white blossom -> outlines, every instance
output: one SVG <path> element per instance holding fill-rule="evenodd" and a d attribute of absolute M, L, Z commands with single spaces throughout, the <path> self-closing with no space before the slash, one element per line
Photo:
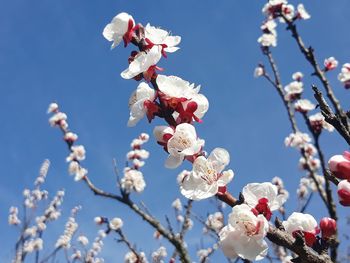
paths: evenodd
<path fill-rule="evenodd" d="M 136 125 L 138 121 L 142 119 L 145 115 L 147 113 L 147 109 L 145 106 L 145 101 L 153 101 L 155 98 L 155 93 L 154 89 L 150 88 L 148 84 L 144 82 L 141 82 L 138 86 L 137 88 L 132 94 L 129 100 L 130 116 L 128 122 L 128 126 L 131 127 Z"/>
<path fill-rule="evenodd" d="M 57 103 L 51 103 L 48 108 L 47 113 L 53 113 L 57 111 L 59 107 Z"/>
<path fill-rule="evenodd" d="M 263 76 L 265 72 L 264 67 L 263 67 L 259 65 L 259 66 L 256 67 L 254 71 L 254 77 L 259 78 L 257 77 Z"/>
<path fill-rule="evenodd" d="M 333 57 L 328 57 L 330 58 L 326 58 L 324 61 L 325 71 L 327 71 L 335 69 L 338 65 L 338 61 Z"/>
<path fill-rule="evenodd" d="M 278 187 L 269 182 L 265 182 L 263 183 L 252 183 L 248 184 L 243 188 L 242 192 L 245 201 L 251 208 L 255 208 L 259 212 L 263 212 L 259 206 L 262 204 L 261 201 L 264 200 L 268 210 L 273 211 L 277 210 L 282 207 L 286 200 L 286 196 L 278 194 Z M 271 215 L 266 217 L 269 221 Z"/>
<path fill-rule="evenodd" d="M 179 198 L 175 199 L 172 203 L 172 207 L 176 210 L 179 211 L 182 211 L 182 204 Z"/>
<path fill-rule="evenodd" d="M 159 45 L 163 46 L 164 47 L 164 51 L 171 53 L 176 51 L 180 48 L 176 47 L 180 42 L 182 37 L 178 36 L 171 36 L 168 31 L 152 26 L 148 23 L 145 28 L 144 27 L 145 33 L 146 42 L 150 42 L 150 44 Z"/>
<path fill-rule="evenodd" d="M 146 185 L 145 181 L 144 180 L 142 172 L 139 171 L 134 169 L 126 168 L 124 171 L 124 176 L 121 180 L 121 188 L 128 192 L 135 191 L 139 193 L 143 191 Z"/>
<path fill-rule="evenodd" d="M 314 110 L 316 106 L 310 101 L 306 99 L 298 99 L 294 104 L 294 106 L 295 110 L 300 112 L 305 113 L 309 111 Z"/>
<path fill-rule="evenodd" d="M 112 230 L 116 230 L 120 229 L 123 225 L 123 222 L 121 218 L 116 217 L 114 218 L 111 220 L 110 219 L 109 226 Z"/>
<path fill-rule="evenodd" d="M 285 142 L 284 140 L 286 146 L 299 148 L 303 146 L 307 143 L 311 142 L 311 139 L 307 133 L 295 132 L 297 133 L 291 133 L 287 138 L 286 136 Z"/>
<path fill-rule="evenodd" d="M 86 246 L 89 242 L 88 238 L 87 237 L 83 235 L 79 235 L 77 239 L 77 241 L 83 245 L 84 246 Z"/>
<path fill-rule="evenodd" d="M 271 46 L 276 47 L 277 45 L 277 38 L 276 34 L 266 33 L 262 34 L 258 39 L 258 43 L 259 43 L 264 47 L 269 47 Z"/>
<path fill-rule="evenodd" d="M 298 15 L 297 13 L 298 18 L 305 20 L 310 19 L 311 17 L 311 16 L 306 10 L 303 4 L 298 4 L 297 9 Z"/>
<path fill-rule="evenodd" d="M 298 97 L 303 91 L 303 83 L 300 81 L 293 81 L 287 85 L 284 89 L 286 93 L 285 95 L 285 99 L 288 101 L 291 101 Z"/>
<path fill-rule="evenodd" d="M 70 162 L 74 160 L 81 161 L 85 159 L 87 157 L 85 156 L 86 152 L 85 149 L 83 145 L 75 145 L 71 147 L 71 151 L 70 155 L 66 158 L 67 162 Z"/>
<path fill-rule="evenodd" d="M 103 31 L 103 36 L 109 41 L 113 41 L 111 48 L 113 49 L 114 48 L 123 40 L 123 36 L 128 32 L 129 28 L 130 20 L 132 24 L 132 26 L 136 24 L 132 16 L 124 12 L 120 13 L 113 18 L 111 22 L 112 23 L 107 24 Z"/>
<path fill-rule="evenodd" d="M 193 169 L 191 173 L 183 179 L 180 185 L 180 189 L 182 194 L 186 197 L 193 200 L 198 200 L 208 198 L 218 193 L 220 187 L 225 187 L 233 178 L 234 174 L 232 170 L 223 171 L 226 165 L 228 165 L 230 161 L 230 157 L 228 152 L 222 148 L 215 148 L 207 159 L 203 155 L 196 158 L 193 164 Z"/>
<path fill-rule="evenodd" d="M 195 127 L 187 123 L 183 123 L 176 126 L 175 131 L 171 128 L 166 126 L 156 126 L 153 132 L 155 137 L 158 142 L 166 147 L 169 153 L 169 155 L 164 165 L 169 168 L 175 168 L 179 166 L 182 162 L 186 156 L 192 156 L 200 151 L 204 144 L 204 140 L 198 138 L 196 132 Z"/>
<path fill-rule="evenodd" d="M 345 63 L 342 67 L 341 71 L 338 76 L 338 80 L 342 82 L 346 89 L 350 88 L 350 63 Z"/>
<path fill-rule="evenodd" d="M 152 262 L 155 263 L 164 263 L 163 258 L 164 260 L 167 255 L 166 247 L 162 246 L 157 249 L 157 250 L 153 252 L 151 256 L 152 256 Z"/>
<path fill-rule="evenodd" d="M 161 47 L 157 45 L 153 46 L 148 52 L 140 52 L 135 56 L 133 61 L 130 63 L 128 68 L 121 73 L 121 77 L 125 79 L 131 79 L 142 73 L 146 72 L 151 66 L 155 66 L 159 61 L 162 55 L 161 51 Z"/>
<path fill-rule="evenodd" d="M 223 228 L 219 233 L 220 239 L 220 245 L 226 257 L 233 258 L 239 256 L 245 259 L 252 260 L 261 260 L 267 255 L 268 246 L 264 238 L 266 235 L 268 228 L 268 223 L 264 216 L 260 215 L 256 216 L 248 205 L 243 204 L 241 205 L 236 205 L 229 216 L 228 225 Z"/>

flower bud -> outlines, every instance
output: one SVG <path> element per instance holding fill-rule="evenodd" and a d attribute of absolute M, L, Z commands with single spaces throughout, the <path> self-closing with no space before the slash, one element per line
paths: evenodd
<path fill-rule="evenodd" d="M 337 228 L 337 224 L 335 220 L 331 218 L 327 217 L 323 217 L 325 218 L 322 218 L 319 225 L 322 233 L 322 238 L 326 239 L 331 237 L 334 235 L 335 235 Z"/>
<path fill-rule="evenodd" d="M 350 206 L 350 183 L 346 180 L 342 180 L 338 185 L 338 191 L 337 191 L 339 199 L 340 204 L 344 206 Z"/>
<path fill-rule="evenodd" d="M 346 151 L 342 154 L 344 155 L 336 155 L 330 158 L 329 163 L 328 161 L 329 167 L 332 172 L 337 178 L 342 179 L 350 180 L 350 152 Z"/>

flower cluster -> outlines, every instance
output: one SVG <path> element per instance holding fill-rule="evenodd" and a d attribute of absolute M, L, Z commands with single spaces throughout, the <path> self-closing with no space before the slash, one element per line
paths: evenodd
<path fill-rule="evenodd" d="M 303 81 L 302 83 L 303 74 L 299 72 L 297 72 L 292 75 L 293 81 L 288 84 L 288 85 L 284 87 L 285 93 L 285 100 L 288 101 L 294 101 L 300 98 L 301 95 L 304 89 L 303 88 Z"/>
<path fill-rule="evenodd" d="M 130 42 L 138 47 L 139 51 L 132 51 L 129 60 L 129 67 L 120 74 L 125 79 L 143 80 L 132 94 L 129 100 L 130 114 L 128 125 L 133 126 L 146 115 L 150 122 L 157 116 L 165 120 L 169 126 L 156 126 L 153 133 L 157 141 L 169 155 L 165 163 L 165 167 L 172 168 L 179 167 L 185 159 L 193 163 L 193 170 L 181 180 L 181 192 L 187 197 L 193 199 L 200 199 L 207 198 L 225 190 L 225 186 L 233 177 L 233 171 L 222 171 L 229 161 L 227 150 L 216 148 L 207 160 L 203 151 L 204 141 L 198 137 L 193 122 L 201 122 L 210 105 L 206 97 L 199 93 L 200 87 L 193 84 L 176 76 L 158 75 L 156 71 L 161 69 L 157 65 L 162 56 L 167 57 L 166 52 L 175 52 L 181 40 L 180 36 L 171 36 L 167 31 L 148 25 L 144 26 L 137 24 L 131 16 L 125 13 L 121 13 L 114 17 L 112 21 L 105 28 L 103 34 L 107 40 L 113 41 L 112 48 L 116 46 L 123 40 L 126 47 Z M 137 171 L 128 169 L 125 173 L 132 177 L 136 177 Z"/>
<path fill-rule="evenodd" d="M 222 212 L 216 212 L 213 214 L 209 214 L 205 223 L 205 225 L 203 229 L 203 232 L 206 233 L 210 230 L 209 229 L 213 230 L 216 232 L 218 232 L 223 228 L 224 224 L 224 217 Z"/>
<path fill-rule="evenodd" d="M 164 259 L 167 257 L 167 251 L 165 247 L 164 246 L 160 246 L 162 247 L 159 247 L 156 251 L 152 252 L 151 258 L 152 256 L 152 262 L 155 263 L 164 263 Z"/>
<path fill-rule="evenodd" d="M 142 145 L 149 140 L 149 135 L 143 132 L 138 138 L 134 139 L 131 143 L 131 150 L 127 154 L 127 159 L 133 164 L 129 167 L 124 168 L 124 175 L 122 179 L 121 177 L 120 184 L 121 188 L 127 193 L 134 191 L 139 193 L 143 191 L 146 185 L 142 172 L 138 170 L 146 163 L 143 161 L 149 157 L 149 153 L 146 149 L 142 149 Z"/>
<path fill-rule="evenodd" d="M 77 213 L 81 208 L 80 207 L 76 207 L 72 209 L 71 215 L 66 223 L 64 232 L 59 238 L 56 242 L 55 247 L 56 245 L 56 248 L 62 247 L 66 248 L 70 248 L 73 235 L 74 235 L 78 228 L 78 224 L 75 219 L 75 217 Z"/>
<path fill-rule="evenodd" d="M 280 22 L 293 21 L 300 19 L 305 20 L 309 19 L 311 17 L 302 4 L 298 4 L 296 8 L 293 5 L 289 4 L 287 0 L 269 0 L 264 6 L 262 10 L 263 14 L 266 16 L 265 20 L 262 25 L 261 28 L 263 34 L 257 39 L 263 49 L 271 46 L 273 47 L 277 46 L 277 35 L 276 28 L 277 24 L 275 21 L 277 17 Z"/>
<path fill-rule="evenodd" d="M 50 124 L 59 128 L 64 134 L 63 138 L 69 147 L 70 153 L 66 159 L 69 164 L 68 169 L 69 174 L 75 176 L 74 180 L 79 181 L 83 179 L 87 175 L 88 171 L 86 168 L 82 167 L 80 162 L 86 158 L 86 153 L 85 149 L 83 145 L 74 145 L 75 141 L 78 139 L 78 135 L 72 132 L 68 129 L 67 115 L 59 110 L 59 107 L 57 103 L 51 103 L 48 109 L 48 113 L 54 114 L 49 120 Z"/>
<path fill-rule="evenodd" d="M 315 133 L 319 133 L 324 129 L 330 132 L 332 132 L 334 131 L 334 127 L 330 124 L 324 120 L 326 119 L 324 117 L 320 112 L 313 115 L 309 116 L 310 125 Z"/>

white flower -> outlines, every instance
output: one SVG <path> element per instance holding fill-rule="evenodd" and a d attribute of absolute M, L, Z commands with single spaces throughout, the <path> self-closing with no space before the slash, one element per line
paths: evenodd
<path fill-rule="evenodd" d="M 68 171 L 70 175 L 75 175 L 74 181 L 80 181 L 82 179 L 87 175 L 88 171 L 88 170 L 80 166 L 78 162 L 74 161 L 71 161 L 69 164 Z"/>
<path fill-rule="evenodd" d="M 51 103 L 48 108 L 47 113 L 52 113 L 57 111 L 59 107 L 57 103 Z"/>
<path fill-rule="evenodd" d="M 330 58 L 326 58 L 324 61 L 325 71 L 327 71 L 335 69 L 338 65 L 338 61 L 333 57 L 328 57 Z"/>
<path fill-rule="evenodd" d="M 153 101 L 155 98 L 155 91 L 151 88 L 150 88 L 148 84 L 144 82 L 141 82 L 138 86 L 137 88 L 132 94 L 129 100 L 130 115 L 128 123 L 129 128 L 130 127 L 135 126 L 139 120 L 140 120 L 144 117 L 147 112 L 147 108 L 145 106 L 145 101 Z"/>
<path fill-rule="evenodd" d="M 283 15 L 289 20 L 291 20 L 294 16 L 294 6 L 290 4 L 283 4 L 281 10 Z"/>
<path fill-rule="evenodd" d="M 204 140 L 198 139 L 194 126 L 187 123 L 183 123 L 176 126 L 175 131 L 169 127 L 165 126 L 156 126 L 153 132 L 158 142 L 166 147 L 170 155 L 168 157 L 166 161 L 165 166 L 169 168 L 175 168 L 179 166 L 182 162 L 186 156 L 191 156 L 198 153 L 201 149 L 204 144 Z"/>
<path fill-rule="evenodd" d="M 301 81 L 304 76 L 302 72 L 296 72 L 292 75 L 292 79 L 296 81 Z"/>
<path fill-rule="evenodd" d="M 225 187 L 233 178 L 234 174 L 232 170 L 222 172 L 226 165 L 228 165 L 230 161 L 230 157 L 228 152 L 224 149 L 220 148 L 215 148 L 207 159 L 203 155 L 196 158 L 193 164 L 193 169 L 192 173 L 184 178 L 181 183 L 180 188 L 182 194 L 186 197 L 193 200 L 198 200 L 208 198 L 217 194 L 219 190 L 219 187 Z"/>
<path fill-rule="evenodd" d="M 342 82 L 347 89 L 350 88 L 350 63 L 345 63 L 342 67 L 341 72 L 338 76 L 338 80 Z"/>
<path fill-rule="evenodd" d="M 120 229 L 123 225 L 123 222 L 121 218 L 116 218 L 118 217 L 114 218 L 109 222 L 109 226 L 112 230 L 116 230 Z"/>
<path fill-rule="evenodd" d="M 245 202 L 252 208 L 256 209 L 259 214 L 263 214 L 268 220 L 271 218 L 271 212 L 279 209 L 285 203 L 287 195 L 278 195 L 278 187 L 269 182 L 265 182 L 263 183 L 251 183 L 247 185 L 243 188 L 242 193 L 244 197 Z"/>
<path fill-rule="evenodd" d="M 262 11 L 265 15 L 270 16 L 270 15 L 274 16 L 274 12 L 279 11 L 280 11 L 283 4 L 287 4 L 287 0 L 269 0 L 264 6 L 262 10 Z"/>
<path fill-rule="evenodd" d="M 78 135 L 74 133 L 70 132 L 66 132 L 68 133 L 65 133 L 64 138 L 65 141 L 72 142 L 76 141 L 78 139 Z"/>
<path fill-rule="evenodd" d="M 62 121 L 64 123 L 66 123 L 67 117 L 66 113 L 58 112 L 54 114 L 49 120 L 50 125 L 53 126 L 58 125 L 62 125 Z"/>
<path fill-rule="evenodd" d="M 107 24 L 103 31 L 103 36 L 109 41 L 113 41 L 111 48 L 113 49 L 115 47 L 123 40 L 123 36 L 130 30 L 130 25 L 133 27 L 135 24 L 133 17 L 128 14 L 123 12 L 117 15 L 112 19 L 111 23 Z"/>
<path fill-rule="evenodd" d="M 83 160 L 86 158 L 85 155 L 86 152 L 84 146 L 82 145 L 75 145 L 71 147 L 71 152 L 69 156 L 66 159 L 67 162 L 70 162 L 74 160 L 82 161 Z"/>
<path fill-rule="evenodd" d="M 125 79 L 131 79 L 142 73 L 146 72 L 151 67 L 156 65 L 159 61 L 162 55 L 161 52 L 161 47 L 156 45 L 156 46 L 152 47 L 147 53 L 145 52 L 140 52 L 135 56 L 134 60 L 130 63 L 128 68 L 121 73 L 121 77 Z"/>
<path fill-rule="evenodd" d="M 140 258 L 138 259 L 136 255 L 135 256 L 134 252 L 130 251 L 128 252 L 127 253 L 124 258 L 124 262 L 127 263 L 148 263 L 147 259 L 144 252 L 140 252 L 139 255 Z"/>
<path fill-rule="evenodd" d="M 268 246 L 264 238 L 266 235 L 268 228 L 268 223 L 264 216 L 261 215 L 255 216 L 248 205 L 242 204 L 234 207 L 232 212 L 229 216 L 228 225 L 223 228 L 219 233 L 220 239 L 220 245 L 226 257 L 233 258 L 239 256 L 245 259 L 252 260 L 260 260 L 267 255 Z"/>
<path fill-rule="evenodd" d="M 209 107 L 209 103 L 207 99 L 203 94 L 199 94 L 200 89 L 200 85 L 196 87 L 188 82 L 176 76 L 172 76 L 158 75 L 156 79 L 159 90 L 162 92 L 163 98 L 173 109 L 178 111 L 181 118 L 182 111 L 186 111 L 191 104 L 195 103 L 195 109 L 193 112 L 193 117 L 198 119 L 202 118 L 207 111 Z M 179 106 L 183 106 L 180 108 Z"/>
<path fill-rule="evenodd" d="M 179 211 L 182 211 L 182 204 L 179 198 L 175 199 L 172 203 L 172 207 L 176 210 Z"/>
<path fill-rule="evenodd" d="M 288 101 L 294 100 L 296 98 L 303 92 L 303 83 L 300 81 L 294 81 L 290 83 L 284 88 L 284 89 L 286 93 L 285 95 L 285 99 Z"/>
<path fill-rule="evenodd" d="M 78 235 L 77 241 L 83 245 L 84 246 L 86 246 L 89 242 L 88 238 L 86 236 L 82 235 L 80 235 L 79 237 Z"/>
<path fill-rule="evenodd" d="M 315 109 L 316 106 L 310 101 L 306 99 L 298 99 L 294 104 L 295 110 L 301 112 L 305 113 L 311 110 Z"/>
<path fill-rule="evenodd" d="M 307 133 L 295 132 L 297 133 L 292 133 L 287 137 L 285 138 L 285 142 L 284 140 L 286 146 L 299 148 L 304 146 L 307 143 L 311 142 L 311 139 Z"/>
<path fill-rule="evenodd" d="M 258 43 L 259 43 L 264 47 L 269 47 L 271 46 L 276 47 L 277 45 L 277 38 L 276 34 L 267 33 L 263 33 L 262 36 L 258 38 Z"/>
<path fill-rule="evenodd" d="M 162 246 L 157 249 L 157 250 L 153 252 L 151 256 L 152 256 L 152 262 L 155 263 L 164 263 L 163 259 L 167 256 L 167 252 L 165 247 L 163 246 Z"/>
<path fill-rule="evenodd" d="M 272 34 L 275 35 L 277 34 L 275 28 L 277 27 L 277 23 L 273 20 L 275 19 L 269 19 L 265 21 L 264 21 L 260 28 L 263 32 L 267 32 Z"/>
<path fill-rule="evenodd" d="M 316 132 L 319 132 L 323 129 L 321 128 L 328 130 L 329 132 L 333 132 L 334 131 L 334 127 L 332 125 L 325 121 L 325 119 L 323 115 L 320 112 L 313 115 L 309 116 L 309 120 L 312 127 Z"/>
<path fill-rule="evenodd" d="M 298 15 L 297 13 L 298 18 L 305 20 L 310 19 L 311 17 L 311 16 L 306 10 L 303 4 L 298 4 L 297 9 Z"/>
<path fill-rule="evenodd" d="M 152 26 L 148 23 L 145 28 L 144 27 L 146 41 L 150 44 L 157 45 L 161 45 L 164 47 L 164 51 L 171 53 L 175 52 L 180 48 L 176 47 L 180 42 L 182 37 L 178 36 L 171 36 L 168 31 Z"/>
<path fill-rule="evenodd" d="M 139 193 L 143 191 L 146 185 L 145 181 L 144 180 L 142 172 L 140 172 L 140 171 L 128 168 L 127 167 L 124 171 L 124 176 L 121 180 L 121 186 L 125 191 L 129 192 L 133 190 Z"/>
<path fill-rule="evenodd" d="M 217 232 L 221 230 L 224 225 L 223 219 L 224 220 L 223 214 L 221 212 L 217 212 L 213 214 L 211 214 L 209 215 L 206 221 L 206 224 L 205 231 L 207 231 L 207 227 L 211 228 Z"/>
<path fill-rule="evenodd" d="M 256 67 L 254 71 L 254 77 L 259 78 L 257 77 L 263 76 L 265 71 L 263 67 L 259 65 L 259 66 Z"/>
<path fill-rule="evenodd" d="M 294 212 L 288 217 L 287 221 L 283 221 L 283 225 L 286 231 L 287 232 L 292 235 L 297 231 L 302 231 L 304 234 L 305 240 L 307 244 L 311 246 L 315 241 L 316 239 L 315 235 L 319 233 L 318 224 L 314 217 L 308 214 L 298 213 L 299 212 Z"/>

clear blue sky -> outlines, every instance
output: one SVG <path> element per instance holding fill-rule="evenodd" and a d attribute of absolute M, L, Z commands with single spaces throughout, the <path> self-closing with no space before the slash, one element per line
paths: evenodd
<path fill-rule="evenodd" d="M 125 11 L 133 15 L 136 21 L 160 26 L 182 36 L 181 49 L 160 62 L 160 66 L 166 69 L 165 74 L 175 75 L 202 85 L 202 91 L 210 100 L 210 108 L 204 119 L 204 123 L 196 126 L 199 135 L 206 140 L 206 149 L 209 151 L 216 147 L 226 147 L 231 154 L 231 167 L 235 172 L 235 177 L 228 189 L 236 195 L 246 183 L 268 181 L 276 175 L 283 178 L 291 195 L 288 205 L 288 213 L 296 208 L 295 191 L 302 173 L 297 168 L 299 157 L 296 150 L 284 148 L 283 139 L 291 132 L 285 111 L 275 91 L 263 80 L 253 78 L 253 70 L 258 62 L 264 61 L 256 40 L 260 34 L 259 27 L 263 18 L 261 11 L 264 1 L 252 0 L 197 1 L 193 0 L 171 1 L 92 1 L 76 0 L 46 1 L 0 0 L 0 118 L 2 122 L 0 130 L 0 170 L 2 181 L 0 187 L 1 262 L 10 262 L 17 231 L 7 225 L 7 212 L 10 205 L 20 205 L 22 189 L 32 184 L 41 163 L 46 158 L 50 158 L 52 165 L 46 186 L 52 195 L 56 189 L 66 188 L 66 195 L 62 220 L 66 220 L 71 207 L 81 203 L 83 209 L 78 217 L 82 231 L 92 239 L 97 230 L 93 223 L 93 217 L 99 215 L 124 217 L 126 233 L 137 246 L 148 253 L 159 246 L 159 242 L 153 241 L 153 230 L 121 205 L 94 197 L 83 184 L 75 183 L 67 174 L 65 159 L 67 151 L 58 131 L 49 127 L 46 112 L 48 104 L 56 100 L 68 115 L 71 128 L 79 135 L 79 143 L 85 145 L 88 157 L 84 163 L 96 184 L 111 191 L 115 191 L 112 158 L 116 158 L 121 168 L 131 140 L 141 132 L 151 133 L 156 122 L 149 126 L 144 119 L 134 128 L 127 128 L 129 94 L 137 87 L 137 82 L 123 80 L 118 74 L 127 67 L 127 58 L 131 50 L 119 47 L 110 52 L 110 44 L 102 36 L 102 30 L 115 14 Z M 350 40 L 348 33 L 350 2 L 346 0 L 304 2 L 313 19 L 300 23 L 306 43 L 312 43 L 318 58 L 334 56 L 343 64 L 350 61 Z M 150 210 L 164 222 L 164 214 L 172 214 L 170 204 L 179 194 L 176 182 L 176 176 L 183 166 L 177 170 L 166 170 L 163 165 L 166 155 L 153 139 L 145 147 L 151 151 L 151 156 L 143 170 L 148 186 L 142 196 L 134 198 L 144 200 Z M 282 24 L 278 29 L 278 47 L 274 50 L 276 59 L 280 67 L 284 84 L 288 84 L 294 71 L 301 71 L 308 75 L 312 73 Z M 348 148 L 337 134 L 325 134 L 321 140 L 327 158 Z M 126 249 L 109 238 L 103 252 L 106 262 L 121 262 Z M 336 93 L 346 109 L 350 109 L 350 96 L 336 80 L 336 72 L 331 72 L 329 76 Z M 320 207 L 319 199 L 315 198 L 310 210 L 318 219 L 327 214 Z M 53 224 L 50 229 L 49 246 L 63 230 L 63 225 Z M 212 213 L 216 208 L 205 202 L 195 204 L 195 211 L 202 213 L 207 210 Z M 198 235 L 201 228 L 198 224 L 188 242 L 194 248 L 200 241 Z M 318 81 L 308 76 L 305 81 L 307 96 L 311 97 L 310 85 Z M 217 256 L 213 262 L 221 262 L 222 256 Z M 349 213 L 342 207 L 342 217 Z M 191 251 L 194 260 L 195 249 Z"/>

